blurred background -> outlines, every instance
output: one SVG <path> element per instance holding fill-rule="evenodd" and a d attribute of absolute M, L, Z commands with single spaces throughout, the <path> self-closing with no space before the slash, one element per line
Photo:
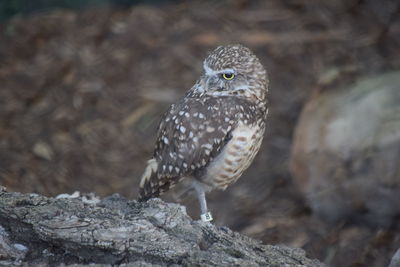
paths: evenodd
<path fill-rule="evenodd" d="M 2 0 L 0 4 L 0 183 L 10 191 L 34 192 L 50 196 L 77 191 L 84 193 L 93 192 L 101 196 L 117 193 L 131 199 L 136 198 L 139 180 L 147 160 L 151 157 L 158 123 L 165 110 L 189 89 L 202 71 L 202 60 L 210 50 L 221 44 L 241 43 L 252 49 L 266 67 L 270 77 L 270 115 L 263 145 L 253 164 L 237 183 L 223 192 L 214 192 L 207 198 L 217 225 L 224 225 L 269 244 L 279 244 L 303 248 L 311 258 L 317 258 L 331 266 L 387 266 L 400 243 L 400 0 L 321 0 L 147 1 L 115 0 L 49 1 Z M 193 219 L 198 219 L 198 208 L 195 198 L 183 201 Z"/>

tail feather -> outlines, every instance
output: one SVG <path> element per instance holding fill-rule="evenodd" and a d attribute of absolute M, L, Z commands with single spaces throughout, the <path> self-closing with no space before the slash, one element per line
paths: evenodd
<path fill-rule="evenodd" d="M 159 196 L 159 190 L 157 190 L 158 185 L 157 178 L 157 172 L 158 164 L 156 160 L 151 158 L 148 162 L 144 172 L 141 178 L 139 192 L 139 201 L 145 201 L 153 197 L 155 197 Z"/>
<path fill-rule="evenodd" d="M 148 162 L 144 172 L 141 179 L 139 187 L 139 196 L 138 201 L 145 201 L 151 198 L 159 196 L 166 191 L 175 186 L 176 183 L 180 180 L 178 176 L 167 176 L 163 175 L 158 172 L 158 162 L 154 159 L 148 160 Z"/>

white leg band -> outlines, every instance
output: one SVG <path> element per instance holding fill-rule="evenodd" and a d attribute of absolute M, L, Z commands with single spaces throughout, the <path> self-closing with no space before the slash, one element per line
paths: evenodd
<path fill-rule="evenodd" d="M 208 222 L 213 220 L 212 216 L 210 212 L 205 213 L 200 215 L 202 221 L 204 222 Z"/>

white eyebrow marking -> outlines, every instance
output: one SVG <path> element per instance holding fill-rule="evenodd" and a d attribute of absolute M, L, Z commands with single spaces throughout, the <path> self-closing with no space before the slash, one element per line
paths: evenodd
<path fill-rule="evenodd" d="M 213 76 L 217 74 L 226 73 L 230 73 L 234 74 L 235 72 L 235 70 L 230 68 L 219 70 L 217 71 L 211 68 L 207 65 L 206 61 L 204 61 L 203 64 L 203 68 L 207 76 Z"/>
<path fill-rule="evenodd" d="M 224 73 L 235 74 L 235 70 L 230 68 L 226 68 L 228 69 L 223 69 L 218 71 L 217 73 Z"/>

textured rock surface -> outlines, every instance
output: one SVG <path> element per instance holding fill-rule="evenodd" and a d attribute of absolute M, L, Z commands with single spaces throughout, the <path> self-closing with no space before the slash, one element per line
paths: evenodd
<path fill-rule="evenodd" d="M 294 145 L 291 162 L 291 169 L 295 180 L 306 196 L 312 209 L 318 214 L 332 221 L 346 218 L 351 216 L 374 225 L 389 226 L 400 213 L 400 150 L 400 72 L 392 72 L 369 78 L 361 79 L 353 85 L 347 88 L 315 94 L 308 102 L 303 111 L 295 134 Z"/>
<path fill-rule="evenodd" d="M 196 266 L 324 266 L 317 261 L 306 258 L 303 250 L 283 247 L 263 245 L 259 242 L 234 232 L 225 227 L 217 228 L 210 224 L 192 220 L 187 214 L 184 207 L 176 204 L 168 204 L 158 199 L 153 199 L 146 203 L 125 200 L 116 194 L 100 201 L 88 201 L 82 198 L 49 198 L 35 194 L 8 193 L 3 191 L 0 196 L 0 264 L 11 265 L 30 263 L 51 265 L 70 264 L 80 264 L 80 266 L 91 263 L 102 264 L 127 264 L 131 266 L 169 266 L 173 265 Z"/>
<path fill-rule="evenodd" d="M 400 247 L 396 252 L 392 258 L 390 263 L 388 267 L 399 267 L 400 265 Z"/>

